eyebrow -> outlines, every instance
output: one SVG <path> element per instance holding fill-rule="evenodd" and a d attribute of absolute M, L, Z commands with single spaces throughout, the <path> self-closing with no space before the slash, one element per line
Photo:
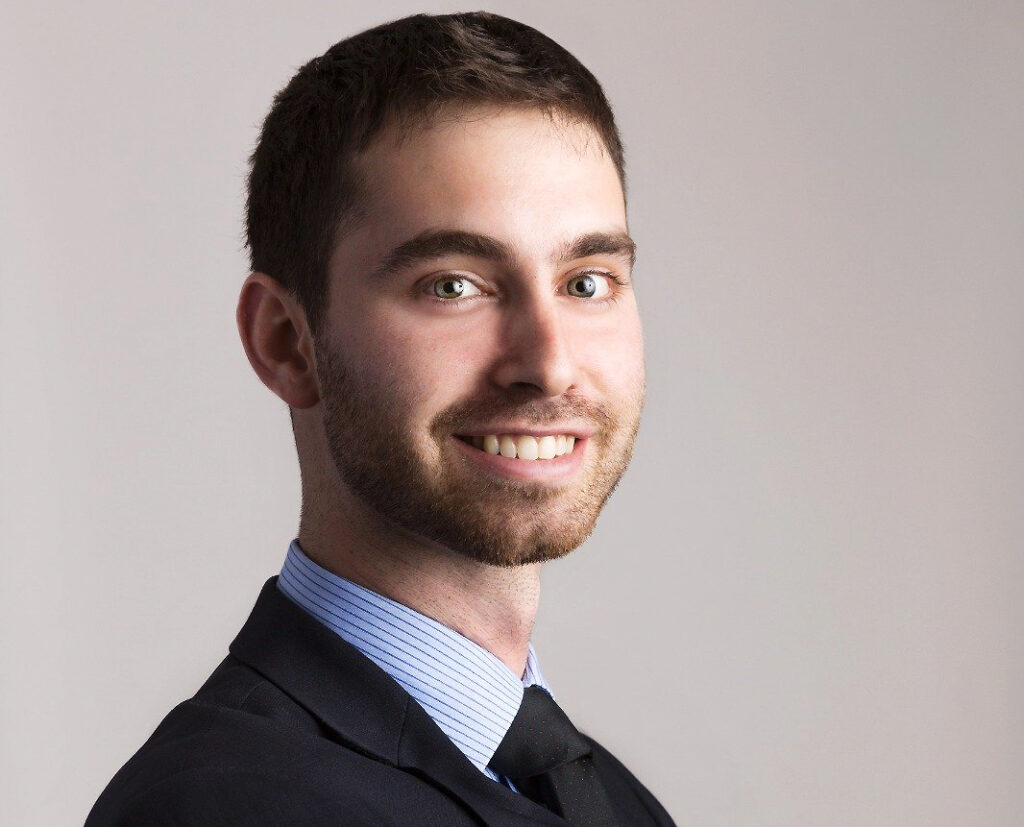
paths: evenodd
<path fill-rule="evenodd" d="M 573 240 L 562 248 L 558 263 L 566 262 L 597 255 L 610 255 L 619 257 L 628 262 L 630 268 L 634 267 L 636 255 L 636 244 L 627 233 L 606 233 L 598 232 L 583 235 Z"/>
<path fill-rule="evenodd" d="M 402 243 L 389 252 L 374 269 L 374 278 L 383 278 L 393 275 L 415 264 L 451 255 L 462 255 L 494 262 L 511 269 L 515 265 L 516 256 L 513 248 L 494 237 L 465 231 L 441 229 L 425 231 Z M 636 243 L 625 233 L 614 232 L 610 233 L 596 232 L 582 235 L 561 246 L 555 258 L 558 264 L 597 255 L 613 255 L 627 261 L 631 269 L 635 263 Z"/>

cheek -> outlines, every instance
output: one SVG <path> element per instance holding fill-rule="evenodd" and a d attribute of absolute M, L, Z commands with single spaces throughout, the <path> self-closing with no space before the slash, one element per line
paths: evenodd
<path fill-rule="evenodd" d="M 466 346 L 472 339 L 446 328 L 439 329 L 425 320 L 406 317 L 400 319 L 373 317 L 366 318 L 360 326 L 363 335 L 349 337 L 352 348 L 362 363 L 361 373 L 374 384 L 385 398 L 390 398 L 406 417 L 427 422 L 440 410 L 465 396 L 472 385 L 472 377 L 477 375 L 477 348 Z"/>
<path fill-rule="evenodd" d="M 594 382 L 611 396 L 632 398 L 642 391 L 645 379 L 644 368 L 644 350 L 642 333 L 638 319 L 627 324 L 612 324 L 600 332 L 591 331 L 590 339 L 591 345 L 579 354 Z"/>

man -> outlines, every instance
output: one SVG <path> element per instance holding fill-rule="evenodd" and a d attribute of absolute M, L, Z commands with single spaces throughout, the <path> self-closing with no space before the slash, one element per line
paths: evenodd
<path fill-rule="evenodd" d="M 279 578 L 270 579 L 228 656 L 194 698 L 178 706 L 107 787 L 87 824 L 634 825 L 673 823 L 655 798 L 605 749 L 576 731 L 552 699 L 529 641 L 538 603 L 540 565 L 580 546 L 626 467 L 639 422 L 644 384 L 641 331 L 631 283 L 634 246 L 627 233 L 621 145 L 609 106 L 594 77 L 561 47 L 529 27 L 488 13 L 400 19 L 342 42 L 302 68 L 275 100 L 252 158 L 247 223 L 253 270 L 242 289 L 236 318 L 246 353 L 259 378 L 290 407 L 302 478 L 302 521 Z"/>

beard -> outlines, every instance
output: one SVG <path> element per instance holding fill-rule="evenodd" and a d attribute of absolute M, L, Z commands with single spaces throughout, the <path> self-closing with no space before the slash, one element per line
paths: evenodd
<path fill-rule="evenodd" d="M 408 533 L 435 542 L 463 556 L 492 566 L 511 567 L 561 558 L 582 544 L 592 531 L 601 510 L 616 487 L 631 459 L 643 402 L 643 387 L 618 410 L 613 411 L 568 393 L 556 401 L 536 399 L 536 394 L 511 390 L 501 396 L 455 404 L 437 413 L 423 435 L 413 432 L 411 410 L 397 383 L 379 384 L 371 377 L 360 377 L 345 364 L 341 355 L 324 342 L 317 350 L 326 439 L 335 469 L 348 489 L 381 517 Z M 584 466 L 569 484 L 558 486 L 502 478 L 484 472 L 449 445 L 454 434 L 469 432 L 476 423 L 502 421 L 527 421 L 540 426 L 573 420 L 587 421 L 597 428 L 588 441 Z"/>

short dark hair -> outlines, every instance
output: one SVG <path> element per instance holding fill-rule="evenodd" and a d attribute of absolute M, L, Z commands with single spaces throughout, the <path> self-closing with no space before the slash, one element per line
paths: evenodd
<path fill-rule="evenodd" d="M 623 149 L 610 106 L 596 78 L 562 46 L 527 25 L 488 12 L 441 15 L 414 15 L 367 30 L 332 46 L 325 54 L 306 63 L 276 96 L 251 159 L 245 224 L 252 270 L 268 273 L 288 289 L 304 309 L 314 335 L 320 331 L 327 304 L 327 267 L 340 227 L 358 210 L 361 187 L 350 162 L 386 127 L 428 122 L 449 105 L 528 107 L 590 126 L 600 136 L 625 188 Z"/>

